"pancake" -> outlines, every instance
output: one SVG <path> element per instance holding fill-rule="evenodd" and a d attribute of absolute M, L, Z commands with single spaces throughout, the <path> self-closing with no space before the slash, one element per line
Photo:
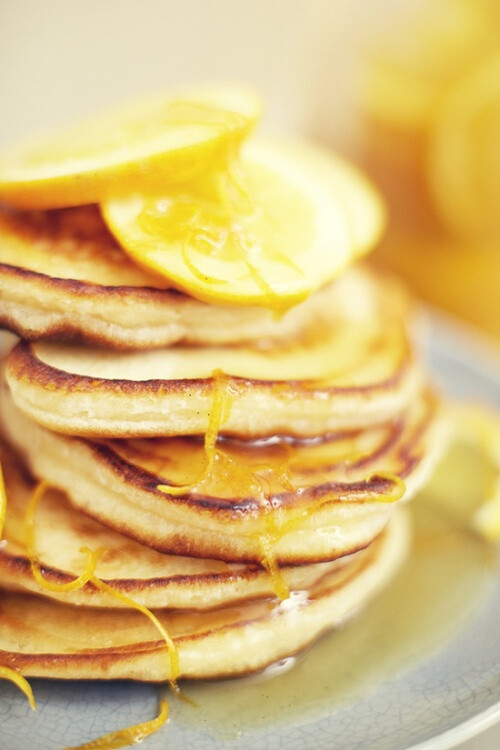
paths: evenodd
<path fill-rule="evenodd" d="M 221 428 L 223 433 L 247 438 L 278 434 L 316 436 L 335 430 L 379 423 L 401 413 L 416 396 L 421 384 L 421 374 L 412 356 L 404 319 L 408 308 L 397 287 L 377 280 L 367 272 L 356 270 L 344 276 L 338 283 L 339 316 L 334 324 L 324 322 L 286 346 L 262 347 L 241 346 L 172 347 L 151 352 L 121 353 L 44 342 L 22 343 L 14 349 L 7 361 L 7 378 L 16 404 L 29 416 L 50 429 L 68 434 L 99 437 L 165 436 L 206 433 L 216 390 L 216 371 L 227 373 L 226 394 L 231 403 L 228 416 Z"/>
<path fill-rule="evenodd" d="M 206 304 L 167 286 L 168 281 L 136 266 L 123 252 L 104 224 L 96 205 L 43 212 L 17 212 L 0 208 L 0 325 L 28 340 L 45 340 L 78 341 L 114 349 L 147 349 L 179 342 L 224 344 L 264 338 L 273 340 L 294 337 L 320 319 L 332 320 L 338 315 L 334 282 L 279 317 L 264 308 Z"/>
<path fill-rule="evenodd" d="M 262 567 L 255 565 L 229 564 L 219 561 L 161 554 L 105 527 L 73 508 L 64 493 L 48 488 L 36 512 L 36 539 L 37 557 L 48 584 L 65 584 L 75 579 L 81 572 L 85 558 L 79 550 L 83 547 L 103 550 L 96 568 L 97 576 L 116 590 L 121 591 L 146 607 L 182 609 L 209 609 L 230 603 L 273 596 L 272 579 Z M 71 604 L 99 607 L 124 607 L 123 602 L 88 584 L 78 590 L 61 592 L 42 587 L 34 579 L 24 543 L 25 533 L 24 521 L 27 505 L 35 484 L 13 452 L 0 443 L 0 457 L 3 465 L 8 502 L 7 516 L 0 552 L 0 576 L 4 589 L 28 591 Z M 352 562 L 354 555 L 333 562 L 307 566 L 283 567 L 281 571 L 285 581 L 291 591 L 308 589 L 334 569 Z"/>
<path fill-rule="evenodd" d="M 437 456 L 442 439 L 441 421 L 436 418 L 436 402 L 432 394 L 424 394 L 406 415 L 377 428 L 336 433 L 323 440 L 298 443 L 277 440 L 254 444 L 232 440 L 218 441 L 216 459 L 210 472 L 190 489 L 177 496 L 161 490 L 159 485 L 181 486 L 202 474 L 205 461 L 203 443 L 195 438 L 95 441 L 58 435 L 27 419 L 14 405 L 4 385 L 1 392 L 2 431 L 27 462 L 34 475 L 67 492 L 72 503 L 84 513 L 123 534 L 161 552 L 239 562 L 259 563 L 265 558 L 263 540 L 269 537 L 276 560 L 284 564 L 302 564 L 332 560 L 364 548 L 382 531 L 394 511 L 397 497 L 409 499 L 427 478 Z"/>
<path fill-rule="evenodd" d="M 250 673 L 297 653 L 316 640 L 322 632 L 343 623 L 371 599 L 388 581 L 400 565 L 408 549 L 408 526 L 404 514 L 397 513 L 386 532 L 351 564 L 331 573 L 307 594 L 298 595 L 278 605 L 275 600 L 263 600 L 233 607 L 220 608 L 210 613 L 160 611 L 156 613 L 174 640 L 179 654 L 181 678 L 219 678 Z M 165 652 L 165 644 L 149 621 L 138 612 L 124 610 L 94 609 L 61 604 L 33 596 L 0 592 L 0 663 L 20 671 L 23 675 L 64 679 L 125 679 L 162 681 L 170 677 L 170 661 Z"/>

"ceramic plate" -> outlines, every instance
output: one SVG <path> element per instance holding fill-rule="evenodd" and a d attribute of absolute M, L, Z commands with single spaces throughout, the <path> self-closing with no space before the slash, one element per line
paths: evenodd
<path fill-rule="evenodd" d="M 171 720 L 163 730 L 144 741 L 144 748 L 255 750 L 405 750 L 409 748 L 444 750 L 490 725 L 500 718 L 500 581 L 497 562 L 481 542 L 439 529 L 443 519 L 432 519 L 431 544 L 417 528 L 425 521 L 417 520 L 415 552 L 413 558 L 385 593 L 358 619 L 326 637 L 289 671 L 252 679 L 183 686 L 198 703 L 197 709 L 174 699 L 170 701 Z M 0 682 L 0 747 L 4 750 L 51 750 L 79 744 L 116 729 L 151 718 L 156 712 L 157 694 L 155 687 L 131 683 L 54 682 L 33 680 L 39 710 L 33 715 L 23 697 L 8 683 Z M 500 404 L 500 376 L 492 357 L 490 361 L 475 342 L 437 316 L 430 327 L 428 358 L 436 378 L 453 395 L 478 398 L 499 408 Z"/>

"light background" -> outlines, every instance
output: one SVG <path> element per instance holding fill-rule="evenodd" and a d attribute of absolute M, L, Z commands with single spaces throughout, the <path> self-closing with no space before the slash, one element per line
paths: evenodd
<path fill-rule="evenodd" d="M 265 98 L 267 110 L 264 128 L 306 134 L 350 152 L 359 134 L 352 98 L 355 63 L 361 45 L 402 6 L 417 0 L 0 0 L 0 146 L 4 147 L 14 141 L 74 120 L 132 96 L 205 81 L 241 81 L 256 87 Z M 500 727 L 460 746 L 462 750 L 492 750 L 500 745 Z"/>
<path fill-rule="evenodd" d="M 381 0 L 169 0 L 0 0 L 0 143 L 7 143 L 57 124 L 69 122 L 131 96 L 205 80 L 243 81 L 256 87 L 266 100 L 267 124 L 293 132 L 305 132 L 327 140 L 340 140 L 350 134 L 349 100 L 352 63 L 358 45 L 380 17 Z"/>

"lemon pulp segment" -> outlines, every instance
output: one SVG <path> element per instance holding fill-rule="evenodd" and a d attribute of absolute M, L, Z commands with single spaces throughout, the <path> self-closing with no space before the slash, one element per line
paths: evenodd
<path fill-rule="evenodd" d="M 196 298 L 214 304 L 254 305 L 282 310 L 297 303 L 341 273 L 350 262 L 370 248 L 378 238 L 384 222 L 383 208 L 377 195 L 358 173 L 338 159 L 309 146 L 286 143 L 248 143 L 240 160 L 235 160 L 226 168 L 155 196 L 137 195 L 105 202 L 102 211 L 106 223 L 123 248 L 136 263 L 168 278 L 171 283 Z"/>
<path fill-rule="evenodd" d="M 15 206 L 28 209 L 53 208 L 99 202 L 110 196 L 126 194 L 139 186 L 152 188 L 184 180 L 220 161 L 247 136 L 257 122 L 261 108 L 259 98 L 251 91 L 228 87 L 180 93 L 177 97 L 152 99 L 97 118 L 30 147 L 15 149 L 0 160 L 0 199 Z"/>

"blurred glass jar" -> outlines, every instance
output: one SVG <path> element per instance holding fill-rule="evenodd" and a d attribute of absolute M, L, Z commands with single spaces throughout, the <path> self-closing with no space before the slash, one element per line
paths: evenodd
<path fill-rule="evenodd" d="M 380 41 L 365 59 L 361 79 L 361 107 L 364 126 L 363 164 L 386 195 L 391 213 L 390 232 L 375 258 L 382 264 L 391 267 L 406 277 L 421 296 L 464 317 L 500 339 L 500 158 L 500 4 L 494 0 L 422 0 L 405 6 L 403 19 L 391 14 L 386 38 Z"/>

